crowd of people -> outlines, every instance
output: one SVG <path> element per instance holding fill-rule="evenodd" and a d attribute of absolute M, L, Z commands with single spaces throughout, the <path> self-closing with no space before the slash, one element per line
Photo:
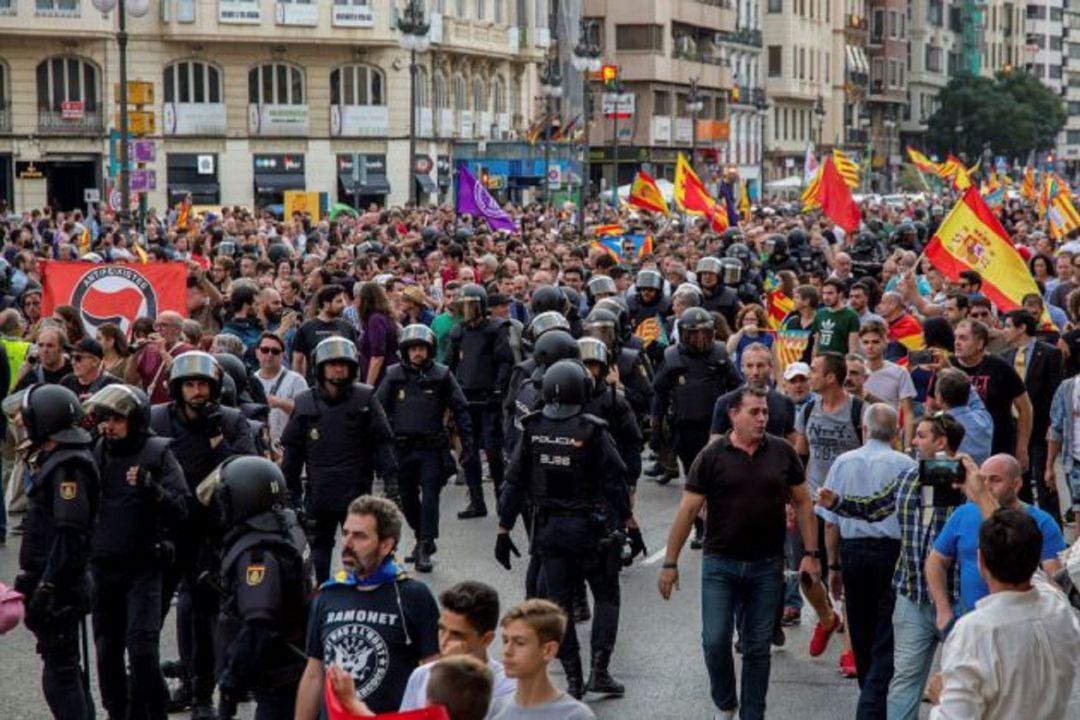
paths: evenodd
<path fill-rule="evenodd" d="M 1080 533 L 1080 441 L 1076 425 L 1080 363 L 1080 239 L 1050 239 L 1034 209 L 1012 200 L 999 213 L 1037 288 L 1018 304 L 995 305 L 975 270 L 949 277 L 922 254 L 948 209 L 944 196 L 893 205 L 865 202 L 855 234 L 782 202 L 767 202 L 721 234 L 703 219 L 590 207 L 583 238 L 572 206 L 513 209 L 519 232 L 496 232 L 448 207 L 374 209 L 332 222 L 228 208 L 201 216 L 150 213 L 143 235 L 125 237 L 111 219 L 43 210 L 3 218 L 0 394 L 5 394 L 0 545 L 20 533 L 20 573 L 14 584 L 44 663 L 43 688 L 52 714 L 65 720 L 91 717 L 85 617 L 91 616 L 99 693 L 108 717 L 155 718 L 190 707 L 192 720 L 233 717 L 238 704 L 254 698 L 257 718 L 315 719 L 327 706 L 349 717 L 441 704 L 452 718 L 590 718 L 584 695 L 622 696 L 627 689 L 613 676 L 621 605 L 619 572 L 647 554 L 644 529 L 666 529 L 634 513 L 638 483 L 684 480 L 658 581 L 664 600 L 677 590 L 683 545 L 701 553 L 702 649 L 716 718 L 764 718 L 772 649 L 813 608 L 809 656 L 819 657 L 839 632 L 841 673 L 859 683 L 856 718 L 916 718 L 925 696 L 935 718 L 1065 717 L 1080 656 L 1080 621 L 1072 607 L 1066 537 Z M 139 262 L 187 264 L 186 306 L 135 319 L 97 318 L 67 304 L 42 312 L 48 261 Z M 455 543 L 440 513 L 440 495 L 450 480 L 465 487 L 460 523 L 495 515 L 494 559 L 508 570 L 525 554 L 523 599 L 500 616 L 500 599 L 491 587 L 468 578 L 435 596 L 421 579 Z M 180 658 L 162 663 L 159 636 L 169 613 L 175 614 Z M 591 619 L 589 653 L 584 659 L 575 624 Z M 547 674 L 557 657 L 565 674 L 565 692 Z M 628 236 L 621 244 L 595 234 L 600 225 Z M 500 633 L 502 662 L 488 655 Z"/>

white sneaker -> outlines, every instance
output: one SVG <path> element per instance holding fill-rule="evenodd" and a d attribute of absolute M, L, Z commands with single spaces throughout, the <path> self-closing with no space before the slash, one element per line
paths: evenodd
<path fill-rule="evenodd" d="M 733 709 L 731 710 L 716 710 L 713 716 L 713 720 L 737 720 L 737 709 Z"/>

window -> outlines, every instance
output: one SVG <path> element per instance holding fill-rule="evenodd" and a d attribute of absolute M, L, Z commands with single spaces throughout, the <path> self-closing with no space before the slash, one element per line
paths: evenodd
<path fill-rule="evenodd" d="M 466 110 L 466 101 L 465 80 L 460 76 L 455 76 L 452 81 L 453 109 L 458 112 Z"/>
<path fill-rule="evenodd" d="M 616 50 L 630 50 L 663 51 L 664 46 L 663 39 L 663 25 L 616 25 Z"/>
<path fill-rule="evenodd" d="M 815 62 L 818 51 L 812 49 L 809 55 L 809 80 L 814 82 L 815 74 Z"/>
<path fill-rule="evenodd" d="M 1029 19 L 1036 19 L 1045 20 L 1047 17 L 1047 9 L 1045 5 L 1040 5 L 1028 4 L 1026 10 L 1026 17 Z"/>
<path fill-rule="evenodd" d="M 1080 59 L 1080 43 L 1070 43 L 1068 50 L 1068 54 L 1071 59 Z"/>
<path fill-rule="evenodd" d="M 776 45 L 768 46 L 768 77 L 782 77 L 782 46 Z"/>
<path fill-rule="evenodd" d="M 167 66 L 164 71 L 163 82 L 164 102 L 169 103 L 221 103 L 223 95 L 221 71 L 215 66 L 201 61 L 180 61 Z"/>
<path fill-rule="evenodd" d="M 789 140 L 789 109 L 784 107 L 783 112 L 783 140 Z"/>
<path fill-rule="evenodd" d="M 1071 116 L 1076 115 L 1080 115 L 1080 101 L 1070 101 L 1068 104 L 1068 114 Z"/>
<path fill-rule="evenodd" d="M 456 16 L 463 19 L 467 17 L 467 4 L 466 0 L 456 0 Z"/>
<path fill-rule="evenodd" d="M 500 25 L 504 23 L 504 0 L 493 0 L 493 14 L 495 23 Z"/>
<path fill-rule="evenodd" d="M 436 108 L 441 110 L 450 108 L 449 96 L 447 92 L 445 77 L 441 74 L 436 74 L 433 83 L 433 93 Z"/>
<path fill-rule="evenodd" d="M 831 80 L 831 55 L 828 51 L 825 54 L 825 82 L 830 84 Z"/>
<path fill-rule="evenodd" d="M 54 15 L 77 16 L 80 14 L 80 0 L 35 0 L 35 12 L 39 15 Z"/>
<path fill-rule="evenodd" d="M 61 112 L 64 103 L 69 101 L 82 102 L 84 112 L 96 112 L 99 108 L 100 77 L 98 67 L 89 61 L 76 57 L 51 57 L 43 61 L 37 67 L 37 96 L 39 111 Z"/>
<path fill-rule="evenodd" d="M 486 13 L 486 0 L 475 0 L 475 15 L 476 19 L 481 20 L 485 19 Z"/>
<path fill-rule="evenodd" d="M 1062 37 L 1058 36 L 1049 36 L 1049 49 L 1059 51 L 1062 49 Z"/>
<path fill-rule="evenodd" d="M 767 5 L 767 12 L 771 14 L 782 13 L 783 11 L 783 0 L 768 0 Z"/>
<path fill-rule="evenodd" d="M 929 72 L 941 73 L 942 49 L 928 44 L 925 49 L 925 69 Z"/>
<path fill-rule="evenodd" d="M 358 64 L 333 69 L 330 75 L 331 105 L 360 106 L 382 106 L 386 104 L 385 79 L 383 72 L 375 67 Z M 419 76 L 416 82 L 420 83 Z"/>
<path fill-rule="evenodd" d="M 474 111 L 479 112 L 486 112 L 488 109 L 488 103 L 487 90 L 484 81 L 479 77 L 472 80 L 472 102 Z"/>
<path fill-rule="evenodd" d="M 774 107 L 774 118 L 772 123 L 773 133 L 773 140 L 780 140 L 780 125 L 781 111 L 779 107 Z"/>
<path fill-rule="evenodd" d="M 496 76 L 493 81 L 492 90 L 493 111 L 497 114 L 507 113 L 506 90 L 505 82 L 500 76 Z"/>
<path fill-rule="evenodd" d="M 259 104 L 304 105 L 304 85 L 303 72 L 297 67 L 283 63 L 269 63 L 253 68 L 249 73 L 249 104 Z"/>
<path fill-rule="evenodd" d="M 874 9 L 871 16 L 871 29 L 870 27 L 871 43 L 880 44 L 884 37 L 885 31 L 884 27 L 885 21 L 884 9 Z"/>
<path fill-rule="evenodd" d="M 1058 22 L 1062 21 L 1063 17 L 1063 9 L 1058 7 L 1049 7 L 1049 18 L 1051 22 Z"/>
<path fill-rule="evenodd" d="M 1045 49 L 1046 45 L 1046 36 L 1041 34 L 1036 35 L 1032 34 L 1027 36 L 1027 43 L 1041 49 Z"/>
<path fill-rule="evenodd" d="M 1070 145 L 1076 145 L 1080 144 L 1080 130 L 1067 130 L 1067 143 Z"/>
<path fill-rule="evenodd" d="M 430 108 L 430 89 L 428 73 L 425 67 L 417 65 L 416 72 L 415 88 L 416 98 L 416 107 Z"/>
<path fill-rule="evenodd" d="M 1048 77 L 1052 79 L 1060 79 L 1062 76 L 1062 67 L 1058 64 L 1054 63 L 1049 65 L 1048 68 L 1049 73 Z"/>
<path fill-rule="evenodd" d="M 805 48 L 800 47 L 798 50 L 798 79 L 802 80 L 805 79 L 805 69 L 806 65 L 805 52 Z"/>
<path fill-rule="evenodd" d="M 943 11 L 943 0 L 930 0 L 927 7 L 927 19 L 930 24 L 938 27 L 942 27 L 944 14 Z"/>
<path fill-rule="evenodd" d="M 656 116 L 669 116 L 671 113 L 671 98 L 670 93 L 663 91 L 654 91 L 653 96 L 653 114 Z"/>
<path fill-rule="evenodd" d="M 894 10 L 889 12 L 889 37 L 893 39 L 899 39 L 899 13 Z"/>

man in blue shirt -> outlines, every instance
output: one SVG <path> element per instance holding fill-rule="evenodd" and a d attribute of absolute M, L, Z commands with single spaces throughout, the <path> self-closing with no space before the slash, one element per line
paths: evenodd
<path fill-rule="evenodd" d="M 945 633 L 955 620 L 957 612 L 961 614 L 973 610 L 977 601 L 990 593 L 978 569 L 978 545 L 979 529 L 984 518 L 999 507 L 1009 509 L 1025 509 L 1036 522 L 1043 537 L 1041 567 L 1052 577 L 1060 568 L 1058 553 L 1065 549 L 1065 543 L 1061 532 L 1053 518 L 1043 510 L 1020 501 L 1018 495 L 1022 482 L 1022 472 L 1016 459 L 1007 453 L 991 456 L 980 468 L 987 492 L 976 497 L 953 513 L 935 542 L 926 564 L 927 584 L 936 609 L 938 629 Z M 960 600 L 958 608 L 954 608 L 948 588 L 949 569 L 955 561 L 959 563 L 960 579 Z"/>
<path fill-rule="evenodd" d="M 978 393 L 972 391 L 970 378 L 963 372 L 954 368 L 944 368 L 937 373 L 935 384 L 935 400 L 938 406 L 951 415 L 964 429 L 964 438 L 957 452 L 969 455 L 980 466 L 990 457 L 994 426 L 993 421 Z"/>

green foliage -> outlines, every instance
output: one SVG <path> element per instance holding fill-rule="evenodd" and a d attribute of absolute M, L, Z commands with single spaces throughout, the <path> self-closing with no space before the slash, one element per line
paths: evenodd
<path fill-rule="evenodd" d="M 1023 72 L 1014 71 L 1007 73 L 1001 72 L 993 79 L 965 74 L 954 77 L 939 95 L 940 106 L 937 112 L 929 118 L 927 138 L 928 150 L 943 159 L 947 153 L 964 154 L 969 165 L 981 156 L 987 143 L 992 153 L 1025 162 L 1029 152 L 1054 148 L 1056 137 L 1064 126 L 1067 116 L 1063 99 L 1033 76 Z"/>

